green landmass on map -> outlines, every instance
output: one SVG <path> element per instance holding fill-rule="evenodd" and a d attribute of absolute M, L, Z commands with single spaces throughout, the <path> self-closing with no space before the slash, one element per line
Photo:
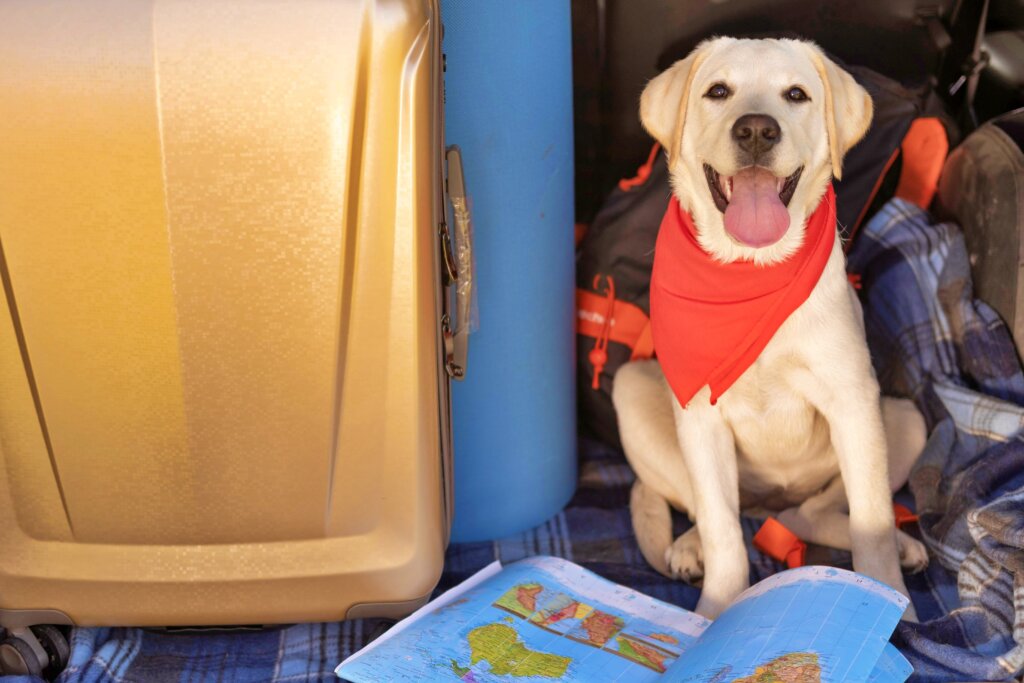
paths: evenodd
<path fill-rule="evenodd" d="M 821 683 L 821 670 L 816 653 L 790 653 L 776 658 L 757 668 L 751 676 L 734 679 L 732 683 Z"/>
<path fill-rule="evenodd" d="M 634 639 L 622 636 L 617 637 L 618 648 L 617 653 L 637 663 L 661 673 L 665 672 L 666 668 L 665 663 L 666 656 L 662 653 L 654 648 L 645 645 Z"/>
<path fill-rule="evenodd" d="M 460 679 L 470 672 L 470 667 L 461 667 L 455 659 L 450 659 L 450 663 L 451 669 Z"/>
<path fill-rule="evenodd" d="M 469 632 L 467 638 L 471 651 L 471 666 L 485 660 L 495 676 L 508 675 L 520 677 L 537 676 L 535 677 L 561 678 L 565 673 L 572 658 L 528 649 L 521 641 L 517 633 L 512 627 L 502 623 L 495 623 L 478 627 Z M 466 671 L 462 667 L 456 668 L 457 664 L 453 662 L 453 671 Z"/>
<path fill-rule="evenodd" d="M 512 587 L 496 601 L 494 605 L 505 609 L 525 618 L 530 616 L 536 609 L 536 598 L 544 590 L 542 585 L 534 583 L 529 584 L 520 584 Z"/>

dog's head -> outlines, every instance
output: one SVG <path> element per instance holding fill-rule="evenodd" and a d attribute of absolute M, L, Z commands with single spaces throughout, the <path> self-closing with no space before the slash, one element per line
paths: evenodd
<path fill-rule="evenodd" d="M 750 259 L 763 264 L 784 260 L 801 245 L 806 218 L 816 208 L 831 177 L 840 178 L 842 157 L 865 133 L 871 120 L 873 106 L 869 94 L 813 44 L 805 41 L 719 38 L 703 42 L 688 56 L 652 80 L 641 94 L 640 113 L 644 127 L 667 149 L 673 192 L 693 217 L 702 247 L 720 261 Z"/>

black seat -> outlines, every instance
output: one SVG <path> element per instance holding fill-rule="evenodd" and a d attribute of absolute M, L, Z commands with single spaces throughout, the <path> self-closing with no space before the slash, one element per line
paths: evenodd
<path fill-rule="evenodd" d="M 983 50 L 988 56 L 988 62 L 981 74 L 976 109 L 980 120 L 984 121 L 1001 113 L 1024 106 L 1024 0 L 991 0 L 986 37 L 983 42 Z"/>

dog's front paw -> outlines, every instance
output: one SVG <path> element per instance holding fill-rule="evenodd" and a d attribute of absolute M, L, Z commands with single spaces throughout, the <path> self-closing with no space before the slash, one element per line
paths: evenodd
<path fill-rule="evenodd" d="M 897 542 L 900 564 L 901 568 L 908 573 L 916 573 L 926 568 L 929 562 L 929 558 L 926 546 L 922 542 L 901 531 L 897 531 Z"/>
<path fill-rule="evenodd" d="M 671 578 L 680 579 L 692 585 L 699 586 L 704 576 L 704 561 L 701 540 L 696 525 L 677 538 L 671 546 L 665 551 L 665 560 Z"/>

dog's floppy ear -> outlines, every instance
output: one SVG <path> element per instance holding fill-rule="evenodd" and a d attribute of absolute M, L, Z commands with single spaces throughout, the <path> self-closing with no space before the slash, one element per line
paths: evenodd
<path fill-rule="evenodd" d="M 643 127 L 668 151 L 670 168 L 679 153 L 688 100 L 694 75 L 707 52 L 707 42 L 698 45 L 686 58 L 678 61 L 647 84 L 640 97 L 640 116 Z"/>
<path fill-rule="evenodd" d="M 873 102 L 867 91 L 856 82 L 851 75 L 825 56 L 817 46 L 808 44 L 812 60 L 824 86 L 826 124 L 833 175 L 836 180 L 841 179 L 842 161 L 844 156 L 855 144 L 861 140 L 869 128 L 873 113 Z"/>

